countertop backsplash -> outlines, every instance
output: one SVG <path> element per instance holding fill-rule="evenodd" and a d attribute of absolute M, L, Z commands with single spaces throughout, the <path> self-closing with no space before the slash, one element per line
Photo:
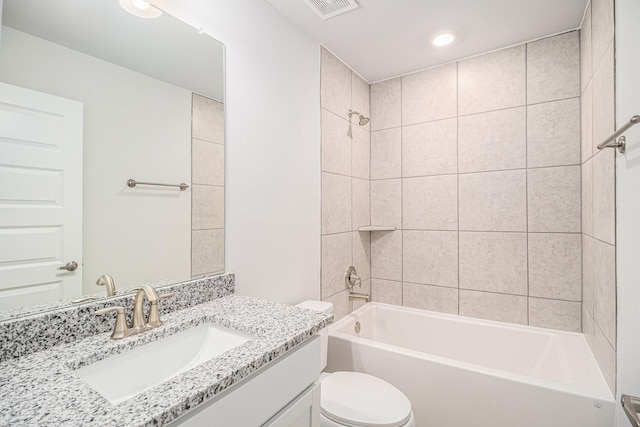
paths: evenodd
<path fill-rule="evenodd" d="M 65 343 L 70 343 L 100 333 L 112 330 L 115 322 L 114 315 L 110 314 L 102 316 L 95 315 L 94 311 L 111 306 L 124 306 L 129 319 L 131 315 L 135 293 L 132 293 L 61 308 L 0 321 L 0 362 L 30 354 Z M 235 293 L 235 276 L 232 272 L 225 274 L 157 287 L 158 293 L 174 293 L 173 297 L 160 301 L 161 314 L 169 313 Z"/>

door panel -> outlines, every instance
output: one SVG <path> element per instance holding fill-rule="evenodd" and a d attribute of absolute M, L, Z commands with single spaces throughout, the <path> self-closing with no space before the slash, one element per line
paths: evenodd
<path fill-rule="evenodd" d="M 57 269 L 72 260 L 81 265 L 82 259 L 82 103 L 6 84 L 0 83 L 0 309 L 13 308 L 51 300 L 76 297 L 82 294 L 82 269 L 71 272 Z"/>

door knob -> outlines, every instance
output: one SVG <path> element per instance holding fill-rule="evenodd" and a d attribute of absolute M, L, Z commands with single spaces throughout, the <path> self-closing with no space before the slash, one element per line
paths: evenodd
<path fill-rule="evenodd" d="M 70 261 L 65 265 L 58 268 L 58 270 L 75 271 L 78 267 L 78 263 L 74 261 Z"/>

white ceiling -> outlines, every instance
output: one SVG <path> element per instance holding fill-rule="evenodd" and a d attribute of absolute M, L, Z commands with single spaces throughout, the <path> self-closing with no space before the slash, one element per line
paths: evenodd
<path fill-rule="evenodd" d="M 165 13 L 157 19 L 144 19 L 133 16 L 121 8 L 117 0 L 57 0 L 53 1 L 31 0 L 4 0 L 2 24 L 84 53 L 219 100 L 224 100 L 224 45 L 209 36 L 199 34 L 197 30 Z"/>
<path fill-rule="evenodd" d="M 528 41 L 578 28 L 581 22 L 588 0 L 357 0 L 359 8 L 323 22 L 302 0 L 266 0 L 309 35 L 318 40 L 363 77 L 371 83 Z M 435 48 L 429 41 L 433 34 L 444 29 L 456 31 L 458 37 L 454 44 L 443 48 Z"/>

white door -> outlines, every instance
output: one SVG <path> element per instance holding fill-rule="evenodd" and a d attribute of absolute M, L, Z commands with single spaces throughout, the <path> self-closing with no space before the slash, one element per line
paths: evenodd
<path fill-rule="evenodd" d="M 7 84 L 0 83 L 0 309 L 14 308 L 58 299 L 75 297 L 82 294 L 82 175 L 83 107 L 82 103 Z M 77 262 L 78 268 L 72 271 L 58 269 L 70 262 Z"/>

